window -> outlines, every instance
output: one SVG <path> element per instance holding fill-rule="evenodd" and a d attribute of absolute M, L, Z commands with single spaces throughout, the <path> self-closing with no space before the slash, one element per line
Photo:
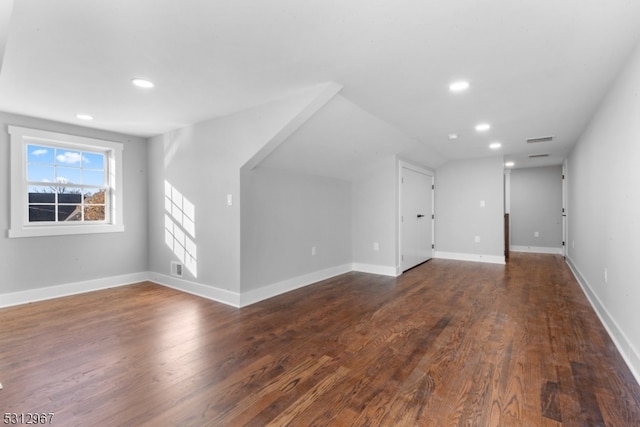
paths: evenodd
<path fill-rule="evenodd" d="M 123 147 L 121 143 L 31 129 L 9 126 L 11 138 L 11 219 L 9 237 L 23 237 L 110 232 L 123 231 L 122 216 L 122 173 L 121 168 Z"/>

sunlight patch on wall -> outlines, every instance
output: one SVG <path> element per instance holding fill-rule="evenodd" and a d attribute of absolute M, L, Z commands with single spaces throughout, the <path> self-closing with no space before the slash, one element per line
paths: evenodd
<path fill-rule="evenodd" d="M 181 147 L 189 142 L 193 140 L 192 133 L 193 135 L 193 127 L 187 127 L 176 130 L 163 135 L 162 139 L 164 147 L 164 163 L 165 169 L 169 167 Z"/>
<path fill-rule="evenodd" d="M 197 277 L 197 247 L 193 239 L 195 239 L 195 206 L 167 181 L 165 179 L 165 243 L 173 252 L 176 257 L 187 269 L 195 277 Z"/>

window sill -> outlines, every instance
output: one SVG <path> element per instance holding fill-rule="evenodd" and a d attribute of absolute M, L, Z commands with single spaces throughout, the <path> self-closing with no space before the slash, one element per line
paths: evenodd
<path fill-rule="evenodd" d="M 102 225 L 89 225 L 67 226 L 32 226 L 15 229 L 9 229 L 8 234 L 8 238 L 23 238 L 30 237 L 53 236 L 75 235 L 86 234 L 110 233 L 117 232 L 124 232 L 124 225 L 100 224 Z"/>

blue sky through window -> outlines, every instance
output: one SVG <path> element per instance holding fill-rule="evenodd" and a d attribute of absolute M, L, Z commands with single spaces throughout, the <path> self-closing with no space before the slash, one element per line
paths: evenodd
<path fill-rule="evenodd" d="M 95 153 L 71 149 L 49 147 L 40 145 L 27 144 L 27 178 L 29 182 L 76 184 L 94 186 L 105 186 L 105 155 L 101 153 Z"/>

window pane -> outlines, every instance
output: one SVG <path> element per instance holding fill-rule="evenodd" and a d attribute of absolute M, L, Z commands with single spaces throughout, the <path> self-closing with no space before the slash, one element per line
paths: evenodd
<path fill-rule="evenodd" d="M 53 165 L 54 163 L 55 150 L 54 148 L 36 145 L 27 144 L 27 163 L 33 163 Z"/>
<path fill-rule="evenodd" d="M 29 205 L 29 222 L 50 221 L 55 221 L 55 205 Z"/>
<path fill-rule="evenodd" d="M 84 221 L 103 221 L 106 219 L 105 214 L 105 205 L 89 205 L 85 207 L 84 214 Z"/>
<path fill-rule="evenodd" d="M 105 189 L 93 190 L 85 189 L 84 196 L 85 204 L 105 204 Z"/>
<path fill-rule="evenodd" d="M 95 153 L 83 152 L 82 157 L 83 163 L 82 161 L 83 168 L 87 169 L 100 170 L 105 170 L 105 155 L 100 153 Z"/>
<path fill-rule="evenodd" d="M 81 171 L 79 168 L 57 167 L 56 170 L 56 182 L 61 183 L 68 183 L 81 184 Z"/>
<path fill-rule="evenodd" d="M 80 167 L 81 163 L 82 156 L 80 152 L 78 151 L 66 149 L 57 149 L 56 152 L 55 164 L 61 166 L 73 166 Z"/>
<path fill-rule="evenodd" d="M 58 213 L 58 221 L 82 221 L 82 209 L 80 205 L 58 205 L 57 209 Z"/>
<path fill-rule="evenodd" d="M 29 189 L 28 199 L 29 203 L 39 203 L 37 204 L 46 203 L 55 203 L 55 194 L 51 188 L 51 187 L 30 186 Z"/>
<path fill-rule="evenodd" d="M 106 191 L 103 189 L 99 190 L 90 192 L 90 191 L 85 192 L 85 197 L 84 201 L 85 205 L 84 216 L 85 221 L 102 221 L 106 220 L 105 209 L 105 199 Z"/>
<path fill-rule="evenodd" d="M 55 174 L 53 166 L 46 166 L 34 164 L 29 164 L 27 167 L 27 180 L 33 182 L 48 182 L 52 183 L 55 182 Z"/>
<path fill-rule="evenodd" d="M 82 194 L 80 189 L 74 188 L 73 189 L 67 188 L 62 188 L 58 195 L 58 202 L 62 204 L 82 204 Z"/>
<path fill-rule="evenodd" d="M 105 176 L 104 171 L 94 170 L 83 170 L 82 173 L 83 178 L 82 183 L 86 185 L 94 185 L 105 186 Z"/>

